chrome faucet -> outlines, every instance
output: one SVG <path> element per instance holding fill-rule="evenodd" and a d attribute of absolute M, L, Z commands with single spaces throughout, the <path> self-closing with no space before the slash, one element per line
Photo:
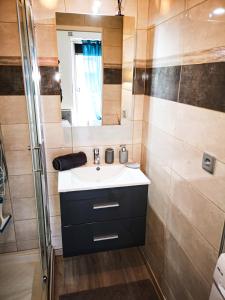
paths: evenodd
<path fill-rule="evenodd" d="M 93 149 L 94 155 L 94 164 L 95 164 L 99 165 L 100 163 L 100 159 L 99 148 L 95 148 Z"/>

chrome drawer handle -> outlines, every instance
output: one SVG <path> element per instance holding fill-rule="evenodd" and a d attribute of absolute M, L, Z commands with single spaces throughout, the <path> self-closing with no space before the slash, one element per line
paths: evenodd
<path fill-rule="evenodd" d="M 118 207 L 120 206 L 118 202 L 109 202 L 111 203 L 106 203 L 94 204 L 93 206 L 93 210 L 102 209 L 113 208 Z"/>
<path fill-rule="evenodd" d="M 119 235 L 117 234 L 112 234 L 108 235 L 104 235 L 96 236 L 93 237 L 93 241 L 96 242 L 108 240 L 112 240 L 120 238 L 119 237 Z"/>

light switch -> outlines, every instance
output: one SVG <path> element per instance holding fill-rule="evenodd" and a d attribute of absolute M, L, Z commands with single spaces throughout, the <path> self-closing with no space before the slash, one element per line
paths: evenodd
<path fill-rule="evenodd" d="M 203 155 L 202 164 L 202 168 L 208 172 L 212 174 L 214 173 L 216 158 L 213 156 L 207 153 L 204 153 Z"/>

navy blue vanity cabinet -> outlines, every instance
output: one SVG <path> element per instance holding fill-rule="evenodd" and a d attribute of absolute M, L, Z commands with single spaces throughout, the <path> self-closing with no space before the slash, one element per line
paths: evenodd
<path fill-rule="evenodd" d="M 145 241 L 145 233 L 146 213 L 148 189 L 148 185 L 142 185 L 140 186 L 122 187 L 116 188 L 80 191 L 60 193 L 61 216 L 62 230 L 63 252 L 64 257 L 73 256 L 88 253 L 144 245 Z"/>

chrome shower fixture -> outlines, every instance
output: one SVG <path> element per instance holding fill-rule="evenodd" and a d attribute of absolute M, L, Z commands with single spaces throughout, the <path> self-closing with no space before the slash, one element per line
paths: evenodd
<path fill-rule="evenodd" d="M 117 16 L 123 16 L 122 11 L 122 0 L 118 0 L 118 11 Z"/>

